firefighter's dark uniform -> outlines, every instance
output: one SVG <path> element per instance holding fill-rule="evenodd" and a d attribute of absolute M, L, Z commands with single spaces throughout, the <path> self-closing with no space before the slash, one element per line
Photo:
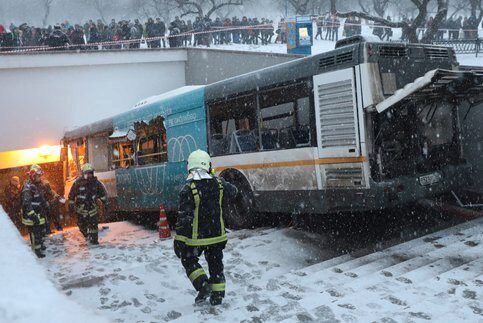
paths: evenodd
<path fill-rule="evenodd" d="M 220 178 L 213 177 L 213 179 L 189 180 L 179 193 L 179 209 L 174 246 L 176 255 L 180 258 L 188 277 L 198 292 L 208 282 L 211 286 L 211 297 L 223 299 L 225 292 L 225 279 L 223 271 L 223 253 L 227 240 L 223 218 L 224 204 L 233 199 L 237 193 L 236 187 Z M 204 252 L 208 264 L 210 277 L 209 279 L 199 263 L 199 256 Z"/>
<path fill-rule="evenodd" d="M 45 223 L 45 214 L 49 208 L 40 183 L 35 183 L 30 180 L 27 180 L 24 185 L 21 193 L 22 203 L 22 223 L 27 226 L 30 238 L 32 248 L 39 257 L 43 256 L 41 253 L 41 249 L 43 245 L 43 239 Z"/>
<path fill-rule="evenodd" d="M 86 180 L 84 177 L 79 177 L 74 183 L 69 193 L 69 209 L 72 213 L 74 210 L 77 215 L 77 223 L 80 230 L 84 237 L 89 239 L 91 243 L 98 243 L 98 230 L 99 208 L 97 201 L 99 199 L 107 206 L 107 196 L 106 191 L 102 183 L 95 177 Z"/>
<path fill-rule="evenodd" d="M 50 223 L 53 222 L 57 230 L 62 230 L 62 226 L 60 222 L 59 200 L 60 196 L 52 189 L 50 184 L 47 180 L 43 179 L 40 184 L 43 191 L 44 196 L 46 199 L 49 207 L 45 217 L 46 222 L 45 224 L 46 234 L 49 234 L 51 231 L 50 227 Z"/>

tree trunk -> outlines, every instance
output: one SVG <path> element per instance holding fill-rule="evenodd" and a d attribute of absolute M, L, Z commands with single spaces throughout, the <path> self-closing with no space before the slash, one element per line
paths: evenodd
<path fill-rule="evenodd" d="M 42 18 L 42 22 L 44 29 L 47 25 L 47 21 L 50 14 L 51 0 L 44 0 L 44 11 L 45 9 L 43 20 Z"/>
<path fill-rule="evenodd" d="M 336 5 L 337 0 L 330 0 L 330 9 L 331 13 L 333 13 L 337 12 Z"/>

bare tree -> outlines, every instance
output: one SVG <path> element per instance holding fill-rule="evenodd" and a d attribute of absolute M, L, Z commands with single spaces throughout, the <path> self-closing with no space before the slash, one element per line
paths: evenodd
<path fill-rule="evenodd" d="M 114 6 L 114 4 L 113 0 L 90 0 L 92 5 L 99 15 L 102 21 L 106 24 L 107 22 L 106 17 L 106 13 L 111 12 Z"/>
<path fill-rule="evenodd" d="M 371 11 L 375 12 L 379 17 L 384 17 L 384 15 L 388 7 L 388 6 L 391 2 L 391 0 L 358 0 L 359 6 L 360 6 L 362 11 L 366 13 L 370 13 Z M 371 9 L 369 6 L 371 6 L 372 10 Z"/>
<path fill-rule="evenodd" d="M 221 8 L 233 6 L 243 6 L 243 0 L 174 0 L 177 4 L 180 10 L 183 12 L 181 16 L 185 16 L 187 15 L 194 14 L 200 17 L 208 16 L 209 17 L 216 11 L 221 9 Z"/>
<path fill-rule="evenodd" d="M 409 42 L 415 43 L 419 42 L 426 43 L 431 41 L 447 14 L 448 8 L 448 4 L 446 0 L 437 0 L 437 13 L 433 20 L 433 22 L 420 40 L 418 39 L 417 32 L 418 28 L 424 25 L 428 12 L 428 4 L 433 0 L 410 0 L 417 10 L 419 12 L 413 21 L 403 21 L 395 22 L 373 15 L 363 12 L 353 11 L 342 13 L 338 12 L 337 15 L 344 18 L 350 16 L 354 16 L 381 24 L 382 25 L 394 28 L 402 28 L 404 33 L 407 35 Z M 335 4 L 335 0 L 332 0 Z"/>
<path fill-rule="evenodd" d="M 450 19 L 457 15 L 460 11 L 464 10 L 467 8 L 468 4 L 464 2 L 459 2 L 459 1 L 454 4 L 455 3 L 452 3 L 448 0 L 448 10 L 452 12 L 448 19 Z"/>
<path fill-rule="evenodd" d="M 178 11 L 178 4 L 173 0 L 134 0 L 133 6 L 138 14 L 146 18 L 152 17 L 153 15 L 162 18 L 163 21 L 170 21 L 172 17 L 174 11 Z"/>
<path fill-rule="evenodd" d="M 292 8 L 296 15 L 304 15 L 308 13 L 309 8 L 309 4 L 314 1 L 308 0 L 281 0 L 282 3 L 287 4 Z"/>
<path fill-rule="evenodd" d="M 470 4 L 471 11 L 471 15 L 476 17 L 477 19 L 477 25 L 479 25 L 483 17 L 482 0 L 469 0 Z M 478 15 L 477 12 L 477 11 L 479 11 Z"/>
<path fill-rule="evenodd" d="M 50 14 L 52 3 L 55 1 L 53 0 L 42 0 L 42 5 L 44 9 L 44 15 L 42 21 L 43 27 L 45 27 L 47 26 L 47 22 Z"/>

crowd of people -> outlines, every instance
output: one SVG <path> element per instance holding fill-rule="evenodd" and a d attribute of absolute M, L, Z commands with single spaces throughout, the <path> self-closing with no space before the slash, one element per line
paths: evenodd
<path fill-rule="evenodd" d="M 26 23 L 16 26 L 12 24 L 7 28 L 0 24 L 0 49 L 5 51 L 15 49 L 41 47 L 54 47 L 58 49 L 95 49 L 102 44 L 103 48 L 113 49 L 118 48 L 139 48 L 144 45 L 150 48 L 191 46 L 234 43 L 245 44 L 260 44 L 265 45 L 276 41 L 284 43 L 282 27 L 277 30 L 278 37 L 274 39 L 275 31 L 272 20 L 267 19 L 249 18 L 245 16 L 240 19 L 236 17 L 223 19 L 217 17 L 214 21 L 208 17 L 197 17 L 194 21 L 181 19 L 177 17 L 167 25 L 159 18 L 148 18 L 145 23 L 141 23 L 139 19 L 117 21 L 113 18 L 107 25 L 101 20 L 94 21 L 90 20 L 83 25 L 77 24 L 73 25 L 68 21 L 45 28 L 30 26 Z"/>
<path fill-rule="evenodd" d="M 95 23 L 92 19 L 82 25 L 78 24 L 73 25 L 68 21 L 45 28 L 30 26 L 26 22 L 16 27 L 13 23 L 7 28 L 0 24 L 0 50 L 7 51 L 11 50 L 41 47 L 61 49 L 93 49 L 140 48 L 181 47 L 202 45 L 208 47 L 212 44 L 245 44 L 266 45 L 272 43 L 286 43 L 287 31 L 287 26 L 283 17 L 275 28 L 274 21 L 264 18 L 233 17 L 224 19 L 218 18 L 214 20 L 206 16 L 197 18 L 193 21 L 181 19 L 177 17 L 167 25 L 159 18 L 149 18 L 143 23 L 138 19 L 117 21 L 113 18 L 108 24 L 98 19 Z M 316 25 L 315 39 L 323 39 L 337 42 L 339 38 L 339 30 L 343 25 L 342 34 L 343 38 L 361 34 L 363 23 L 360 18 L 350 16 L 342 22 L 335 14 L 328 14 L 314 18 Z M 463 39 L 476 39 L 478 35 L 478 19 L 474 16 L 466 17 L 460 16 L 456 18 L 452 16 L 442 22 L 435 36 L 435 41 Z M 384 41 L 390 41 L 393 36 L 393 28 L 374 23 L 369 25 L 372 29 L 372 33 Z M 429 17 L 418 29 L 419 36 L 433 24 L 434 17 Z M 403 16 L 401 19 L 410 23 L 411 19 Z M 407 40 L 407 36 L 403 32 L 401 40 Z M 387 16 L 387 21 L 392 21 L 391 17 Z"/>

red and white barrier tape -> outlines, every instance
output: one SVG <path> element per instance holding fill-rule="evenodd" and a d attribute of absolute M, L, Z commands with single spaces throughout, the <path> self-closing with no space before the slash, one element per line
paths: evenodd
<path fill-rule="evenodd" d="M 77 44 L 49 47 L 51 46 L 29 46 L 28 48 L 22 47 L 0 47 L 0 49 L 13 49 L 9 51 L 0 51 L 0 54 L 31 52 L 49 50 L 55 50 L 69 48 L 89 47 L 102 46 L 110 46 L 130 44 L 135 43 L 139 43 L 143 41 L 148 42 L 157 41 L 162 39 L 166 40 L 170 38 L 183 37 L 196 35 L 207 34 L 231 31 L 242 30 L 272 30 L 274 26 L 267 24 L 261 25 L 240 26 L 236 27 L 226 28 L 215 30 L 211 30 L 196 32 L 188 32 L 172 35 L 168 35 L 135 39 L 101 42 L 82 44 Z"/>

